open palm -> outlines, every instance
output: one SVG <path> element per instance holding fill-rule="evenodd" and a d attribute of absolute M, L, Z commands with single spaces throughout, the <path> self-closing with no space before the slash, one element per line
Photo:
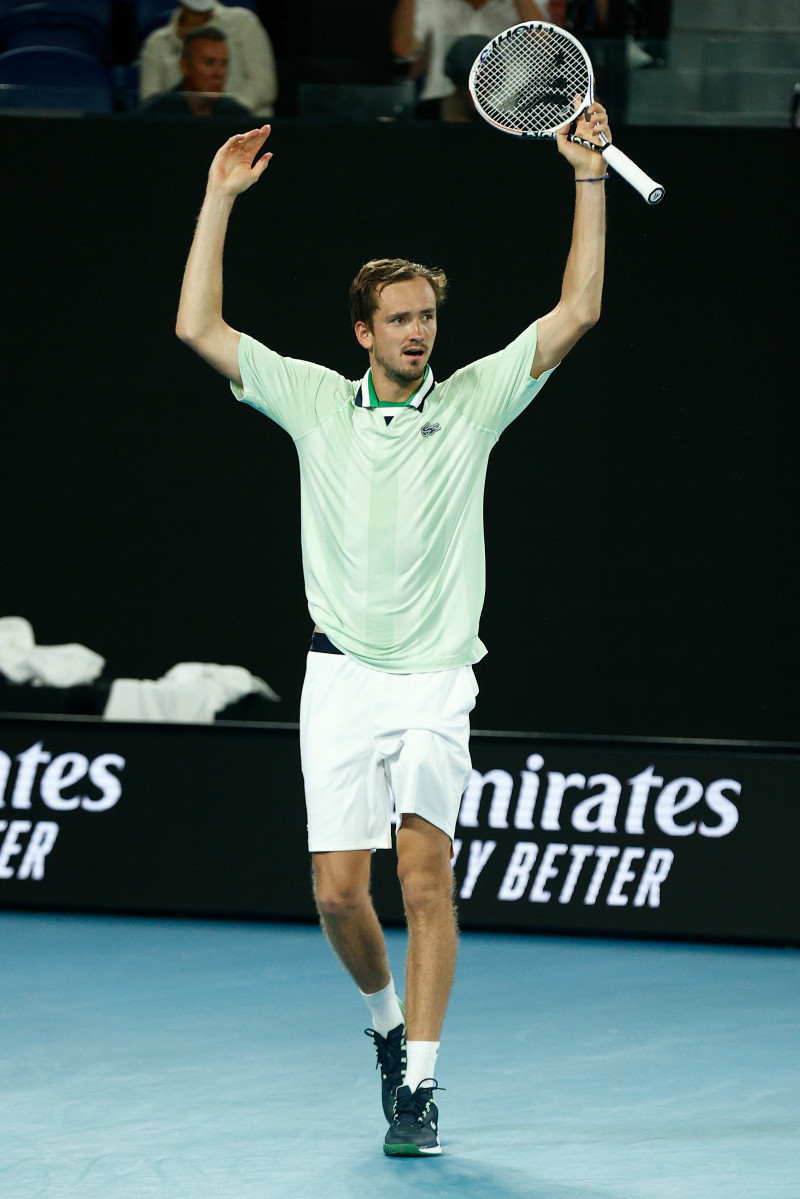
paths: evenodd
<path fill-rule="evenodd" d="M 208 180 L 210 186 L 237 196 L 258 181 L 271 160 L 272 153 L 265 153 L 255 163 L 254 160 L 266 141 L 271 131 L 271 127 L 266 125 L 258 129 L 231 137 L 220 149 L 215 156 L 210 167 Z"/>

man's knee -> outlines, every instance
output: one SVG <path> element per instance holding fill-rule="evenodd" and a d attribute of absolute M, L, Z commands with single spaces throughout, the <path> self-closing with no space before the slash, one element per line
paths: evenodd
<path fill-rule="evenodd" d="M 320 915 L 327 919 L 341 919 L 355 913 L 369 903 L 369 859 L 365 863 L 361 851 L 347 853 L 315 854 L 313 861 L 313 881 L 315 901 Z"/>
<path fill-rule="evenodd" d="M 446 833 L 415 814 L 404 814 L 397 838 L 398 858 L 398 875 L 407 912 L 422 912 L 427 908 L 452 900 L 453 878 L 450 864 L 451 841 Z"/>
<path fill-rule="evenodd" d="M 405 910 L 409 916 L 425 917 L 426 912 L 437 910 L 442 904 L 452 904 L 453 878 L 450 862 L 450 839 L 440 830 L 417 817 L 410 820 L 405 816 L 398 839 L 398 875 L 401 886 Z"/>
<path fill-rule="evenodd" d="M 412 865 L 398 871 L 405 910 L 410 915 L 423 917 L 428 912 L 432 912 L 444 905 L 452 904 L 453 886 L 453 877 L 448 865 L 444 870 L 440 867 L 431 868 L 424 865 L 416 866 Z"/>

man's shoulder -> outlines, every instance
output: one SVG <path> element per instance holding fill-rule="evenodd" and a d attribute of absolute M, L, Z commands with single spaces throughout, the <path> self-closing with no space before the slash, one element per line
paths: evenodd
<path fill-rule="evenodd" d="M 351 407 L 357 385 L 335 371 L 316 363 L 283 355 L 246 334 L 241 335 L 238 356 L 242 385 L 230 384 L 235 396 L 273 419 L 298 442 L 347 407 Z"/>
<path fill-rule="evenodd" d="M 479 410 L 487 412 L 504 403 L 504 398 L 525 388 L 532 383 L 529 373 L 535 351 L 537 334 L 535 321 L 509 343 L 460 367 L 436 387 L 442 401 L 473 415 Z"/>
<path fill-rule="evenodd" d="M 241 351 L 249 356 L 266 372 L 273 370 L 280 370 L 295 378 L 299 386 L 307 384 L 323 385 L 354 396 L 360 385 L 360 381 L 351 381 L 334 369 L 316 362 L 282 354 L 249 334 L 242 333 Z"/>
<path fill-rule="evenodd" d="M 251 10 L 240 6 L 229 6 L 218 2 L 216 6 L 211 13 L 210 24 L 214 25 L 225 31 L 226 27 L 234 26 L 238 29 L 251 28 L 258 28 L 263 30 L 263 25 L 257 14 Z"/>
<path fill-rule="evenodd" d="M 143 40 L 141 53 L 145 53 L 147 50 L 169 45 L 176 41 L 180 41 L 175 26 L 174 15 L 166 24 L 155 29 Z"/>

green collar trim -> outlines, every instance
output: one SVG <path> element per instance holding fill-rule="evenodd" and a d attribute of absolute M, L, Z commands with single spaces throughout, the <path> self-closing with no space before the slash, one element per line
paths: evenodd
<path fill-rule="evenodd" d="M 370 368 L 367 374 L 367 382 L 369 393 L 369 407 L 385 408 L 389 407 L 393 408 L 404 407 L 414 405 L 414 400 L 426 384 L 430 370 L 430 366 L 426 364 L 426 368 L 423 378 L 418 387 L 405 401 L 385 401 L 379 400 L 375 391 L 372 380 L 372 373 Z"/>

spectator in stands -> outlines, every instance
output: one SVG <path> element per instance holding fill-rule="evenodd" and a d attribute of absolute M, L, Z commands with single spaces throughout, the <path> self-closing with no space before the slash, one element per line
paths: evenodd
<path fill-rule="evenodd" d="M 232 96 L 253 113 L 265 116 L 271 116 L 278 89 L 275 59 L 269 36 L 256 15 L 247 9 L 227 6 L 214 0 L 182 0 L 180 7 L 175 10 L 166 26 L 151 33 L 143 44 L 140 59 L 140 98 L 142 102 L 176 88 L 182 81 L 181 65 L 184 39 L 191 31 L 210 25 L 224 34 L 227 40 L 229 59 L 226 94 Z"/>
<path fill-rule="evenodd" d="M 447 75 L 445 65 L 448 54 L 455 43 L 462 37 L 481 36 L 484 43 L 503 30 L 522 21 L 549 20 L 548 4 L 531 0 L 398 0 L 393 16 L 392 33 L 392 49 L 397 60 L 408 63 L 412 77 L 420 75 L 422 80 L 417 116 L 436 119 L 455 120 L 469 119 L 468 94 L 463 86 L 460 91 Z"/>
<path fill-rule="evenodd" d="M 177 86 L 146 102 L 140 110 L 149 114 L 195 116 L 231 116 L 252 117 L 251 112 L 231 96 L 223 94 L 228 75 L 229 50 L 225 35 L 214 27 L 202 26 L 188 32 L 183 41 L 179 67 L 182 77 Z"/>
<path fill-rule="evenodd" d="M 450 45 L 444 64 L 444 73 L 453 85 L 455 90 L 452 95 L 444 98 L 442 104 L 446 120 L 453 122 L 467 122 L 479 119 L 469 89 L 469 77 L 474 60 L 486 44 L 487 38 L 481 34 L 471 34 L 459 38 Z"/>

